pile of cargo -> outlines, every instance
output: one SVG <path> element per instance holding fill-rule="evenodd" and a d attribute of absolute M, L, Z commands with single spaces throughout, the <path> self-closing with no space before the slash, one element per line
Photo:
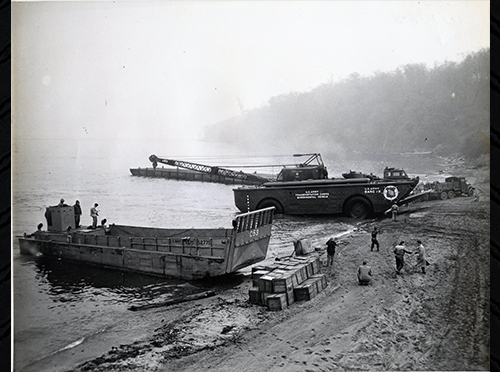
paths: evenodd
<path fill-rule="evenodd" d="M 249 291 L 250 302 L 256 304 L 267 306 L 268 309 L 273 311 L 285 309 L 296 301 L 310 300 L 328 286 L 326 276 L 320 273 L 321 262 L 319 253 L 314 253 L 306 256 L 300 256 L 284 258 L 270 265 L 257 265 L 252 268 L 252 278 L 253 286 Z"/>

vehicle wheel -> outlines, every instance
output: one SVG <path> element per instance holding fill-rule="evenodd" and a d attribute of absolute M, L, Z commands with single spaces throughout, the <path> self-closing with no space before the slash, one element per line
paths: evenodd
<path fill-rule="evenodd" d="M 453 190 L 449 190 L 451 191 L 448 191 L 448 198 L 451 199 L 455 197 L 455 192 Z"/>
<path fill-rule="evenodd" d="M 275 214 L 284 214 L 284 209 L 280 202 L 274 199 L 265 199 L 258 204 L 257 208 L 260 209 L 270 207 L 275 207 Z"/>
<path fill-rule="evenodd" d="M 474 188 L 469 188 L 468 192 L 468 196 L 473 197 L 474 195 Z"/>
<path fill-rule="evenodd" d="M 368 217 L 372 211 L 370 203 L 365 199 L 361 197 L 353 197 L 346 205 L 346 209 L 345 209 L 347 216 L 354 218 L 359 218 L 359 219 Z"/>
<path fill-rule="evenodd" d="M 446 191 L 442 191 L 444 192 L 441 192 L 440 197 L 441 200 L 446 200 L 448 197 L 448 193 Z"/>

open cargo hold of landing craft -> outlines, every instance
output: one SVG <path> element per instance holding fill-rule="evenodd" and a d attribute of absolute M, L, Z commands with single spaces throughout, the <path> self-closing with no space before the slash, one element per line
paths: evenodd
<path fill-rule="evenodd" d="M 41 231 L 19 238 L 21 253 L 26 254 L 50 256 L 60 259 L 82 262 L 104 267 L 157 276 L 194 280 L 231 273 L 265 259 L 271 234 L 274 208 L 266 208 L 234 217 L 232 228 L 202 228 L 170 229 L 120 225 L 111 224 L 109 228 L 83 229 L 73 229 L 67 232 L 63 220 L 68 220 L 71 227 L 73 211 L 73 207 L 49 207 L 54 216 L 52 220 L 58 222 L 59 226 L 49 226 L 49 231 Z"/>

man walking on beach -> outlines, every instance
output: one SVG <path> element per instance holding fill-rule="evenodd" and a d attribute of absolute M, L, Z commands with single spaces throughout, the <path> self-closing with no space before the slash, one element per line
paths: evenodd
<path fill-rule="evenodd" d="M 372 237 L 371 244 L 371 251 L 373 251 L 375 244 L 377 248 L 377 251 L 379 251 L 379 243 L 377 239 L 377 235 L 379 232 L 377 229 L 377 227 L 374 227 L 374 229 L 371 234 L 371 239 Z"/>
<path fill-rule="evenodd" d="M 397 221 L 397 215 L 399 211 L 399 208 L 397 204 L 395 203 L 394 203 L 391 208 L 392 215 L 392 219 L 393 221 Z"/>
<path fill-rule="evenodd" d="M 427 264 L 426 257 L 425 249 L 421 241 L 417 239 L 417 242 L 419 245 L 416 252 L 417 258 L 417 262 L 416 266 L 421 268 L 423 274 L 427 273 L 426 272 L 426 268 Z"/>
<path fill-rule="evenodd" d="M 329 267 L 333 266 L 333 261 L 336 249 L 336 243 L 334 239 L 332 238 L 331 238 L 326 242 L 327 248 L 327 267 Z"/>
<path fill-rule="evenodd" d="M 412 254 L 413 252 L 406 250 L 405 243 L 406 242 L 402 241 L 397 246 L 396 244 L 394 251 L 396 262 L 396 272 L 399 274 L 401 270 L 404 266 L 404 257 L 405 253 Z"/>

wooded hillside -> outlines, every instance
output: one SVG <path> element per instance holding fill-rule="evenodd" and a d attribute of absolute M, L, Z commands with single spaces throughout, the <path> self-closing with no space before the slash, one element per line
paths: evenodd
<path fill-rule="evenodd" d="M 490 50 L 483 49 L 466 57 L 461 63 L 449 62 L 429 68 L 422 64 L 409 64 L 390 72 L 378 72 L 370 76 L 363 77 L 356 73 L 339 82 L 326 83 L 307 92 L 299 93 L 294 92 L 270 98 L 266 106 L 245 112 L 241 115 L 208 127 L 205 134 L 205 140 L 227 142 L 246 150 L 301 151 L 305 148 L 315 151 L 334 150 L 379 153 L 431 152 L 441 156 L 462 156 L 472 160 L 489 152 L 490 101 L 489 90 Z"/>

